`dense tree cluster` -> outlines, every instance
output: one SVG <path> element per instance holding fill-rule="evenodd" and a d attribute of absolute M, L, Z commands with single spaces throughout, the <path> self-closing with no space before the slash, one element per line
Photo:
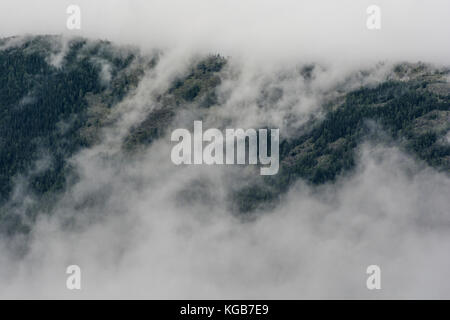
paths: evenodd
<path fill-rule="evenodd" d="M 371 139 L 372 141 L 381 140 L 385 143 L 390 139 L 403 145 L 404 150 L 413 154 L 419 159 L 444 172 L 450 172 L 450 144 L 443 142 L 443 137 L 450 129 L 450 90 L 443 97 L 427 90 L 427 81 L 391 81 L 385 82 L 374 88 L 362 88 L 346 95 L 345 102 L 334 110 L 330 110 L 323 120 L 313 121 L 311 131 L 292 140 L 282 142 L 280 149 L 281 164 L 279 174 L 273 177 L 264 177 L 264 184 L 256 184 L 238 191 L 235 195 L 237 210 L 247 212 L 276 199 L 298 178 L 302 178 L 314 185 L 336 180 L 337 176 L 355 167 L 355 150 L 364 140 Z"/>
<path fill-rule="evenodd" d="M 92 122 L 87 111 L 89 105 L 86 97 L 98 96 L 109 107 L 121 98 L 131 88 L 130 83 L 139 79 L 129 79 L 128 75 L 121 73 L 131 62 L 134 56 L 131 52 L 120 58 L 112 55 L 113 49 L 107 42 L 90 43 L 82 39 L 75 39 L 69 42 L 67 53 L 59 66 L 50 63 L 53 54 L 52 49 L 54 38 L 47 36 L 30 38 L 21 44 L 0 50 L 0 205 L 4 204 L 11 194 L 15 179 L 21 175 L 26 176 L 28 188 L 35 194 L 44 199 L 51 194 L 64 188 L 70 167 L 67 162 L 68 157 L 81 148 L 89 145 L 89 141 L 82 133 L 86 126 Z M 99 79 L 102 66 L 97 59 L 108 62 L 111 66 L 111 86 L 107 89 Z M 5 219 L 10 219 L 10 208 L 1 207 L 0 212 L 0 225 L 5 229 Z"/>

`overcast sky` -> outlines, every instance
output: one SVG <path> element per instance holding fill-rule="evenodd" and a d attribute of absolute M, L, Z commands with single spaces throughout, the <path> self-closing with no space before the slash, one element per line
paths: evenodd
<path fill-rule="evenodd" d="M 208 51 L 217 51 L 227 55 L 248 55 L 266 58 L 296 58 L 300 56 L 310 59 L 320 57 L 344 58 L 353 61 L 364 59 L 392 59 L 423 60 L 450 63 L 450 22 L 448 18 L 450 11 L 450 1 L 444 0 L 369 0 L 343 0 L 339 1 L 323 0 L 306 1 L 298 0 L 188 0 L 95 0 L 64 1 L 60 0 L 1 0 L 0 5 L 0 35 L 7 36 L 29 33 L 70 33 L 103 38 L 150 47 L 183 46 Z M 82 20 L 81 31 L 67 31 L 66 26 L 67 15 L 66 10 L 69 4 L 77 4 L 81 7 Z M 366 29 L 367 7 L 372 4 L 380 5 L 381 11 L 381 30 L 370 30 Z"/>

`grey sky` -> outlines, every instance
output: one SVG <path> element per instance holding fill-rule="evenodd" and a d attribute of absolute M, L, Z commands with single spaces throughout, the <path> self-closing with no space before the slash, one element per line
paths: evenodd
<path fill-rule="evenodd" d="M 255 58 L 295 58 L 318 59 L 322 57 L 335 59 L 342 58 L 352 62 L 368 59 L 394 59 L 423 60 L 450 63 L 450 22 L 448 18 L 450 11 L 450 2 L 445 0 L 398 0 L 394 1 L 344 0 L 339 1 L 325 0 L 306 1 L 294 0 L 188 0 L 138 0 L 128 1 L 120 0 L 72 1 L 50 0 L 3 0 L 0 4 L 0 35 L 6 36 L 28 33 L 66 33 L 66 9 L 69 4 L 78 4 L 82 11 L 82 31 L 72 33 L 104 38 L 149 47 L 183 46 L 197 50 L 218 51 L 226 55 L 249 55 Z M 380 5 L 382 14 L 381 31 L 370 31 L 366 29 L 367 7 L 371 4 Z"/>

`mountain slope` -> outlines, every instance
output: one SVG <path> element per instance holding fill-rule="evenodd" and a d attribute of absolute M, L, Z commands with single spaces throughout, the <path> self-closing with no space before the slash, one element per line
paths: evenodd
<path fill-rule="evenodd" d="M 24 216 L 34 219 L 37 212 L 50 212 L 60 193 L 69 190 L 76 181 L 77 175 L 69 160 L 80 150 L 91 147 L 101 140 L 100 131 L 114 121 L 109 118 L 112 109 L 132 95 L 147 72 L 158 65 L 160 53 L 142 54 L 137 49 L 117 47 L 108 42 L 82 39 L 65 39 L 55 36 L 2 39 L 0 43 L 0 139 L 0 229 L 8 233 L 29 230 L 23 222 Z M 396 66 L 387 78 L 377 84 L 345 91 L 322 106 L 323 112 L 312 116 L 306 123 L 297 127 L 295 134 L 284 135 L 281 127 L 280 162 L 280 173 L 272 177 L 242 177 L 247 182 L 229 189 L 229 206 L 235 213 L 247 213 L 276 204 L 293 183 L 300 179 L 314 185 L 334 182 L 339 176 L 351 173 L 355 165 L 358 147 L 366 141 L 397 144 L 416 159 L 447 174 L 450 170 L 450 145 L 447 140 L 450 127 L 450 87 L 448 81 L 449 70 L 440 70 L 424 64 L 403 63 Z M 123 142 L 123 153 L 132 158 L 157 140 L 162 139 L 175 127 L 177 115 L 194 110 L 202 118 L 213 115 L 223 102 L 217 97 L 219 88 L 229 75 L 226 70 L 229 61 L 218 54 L 192 60 L 191 66 L 172 81 L 170 86 L 156 95 L 157 107 L 148 112 L 144 119 L 131 127 Z M 21 185 L 38 198 L 38 204 L 22 210 L 23 199 L 16 200 L 14 189 Z M 299 75 L 306 83 L 315 77 L 316 66 L 312 64 L 300 69 Z M 266 103 L 283 97 L 283 88 L 276 88 L 276 97 L 261 93 L 261 98 Z"/>

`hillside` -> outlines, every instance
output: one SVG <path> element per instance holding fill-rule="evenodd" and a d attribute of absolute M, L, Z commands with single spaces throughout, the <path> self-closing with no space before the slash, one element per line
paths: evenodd
<path fill-rule="evenodd" d="M 33 219 L 38 212 L 51 213 L 53 205 L 61 194 L 68 191 L 77 182 L 77 173 L 69 160 L 81 150 L 90 148 L 101 141 L 101 130 L 115 121 L 110 116 L 115 107 L 134 93 L 145 75 L 158 65 L 161 52 L 143 54 L 139 49 L 119 47 L 106 41 L 96 41 L 79 38 L 69 40 L 56 36 L 40 36 L 36 37 L 1 39 L 0 47 L 0 230 L 9 234 L 28 231 L 28 224 L 23 224 L 24 216 Z M 450 128 L 450 89 L 448 69 L 438 69 L 423 63 L 402 63 L 395 66 L 384 80 L 378 83 L 342 91 L 320 107 L 322 111 L 311 115 L 305 123 L 294 128 L 295 134 L 284 135 L 281 127 L 280 170 L 277 176 L 248 178 L 246 183 L 229 189 L 228 207 L 237 214 L 250 213 L 262 208 L 275 206 L 292 184 L 301 179 L 313 186 L 334 182 L 341 176 L 351 174 L 357 160 L 357 149 L 366 142 L 397 145 L 417 161 L 446 174 L 450 171 L 450 147 L 448 135 Z M 157 106 L 149 111 L 143 119 L 131 127 L 123 140 L 122 151 L 125 157 L 137 157 L 155 141 L 166 138 L 171 128 L 176 127 L 177 115 L 188 111 L 205 119 L 222 107 L 217 90 L 230 77 L 226 70 L 230 59 L 217 54 L 192 59 L 191 65 L 172 81 L 170 86 L 156 94 Z M 25 208 L 15 200 L 15 187 L 25 180 L 26 189 L 40 201 Z M 259 104 L 264 105 L 283 98 L 283 89 L 274 87 L 270 96 L 262 91 Z M 301 69 L 298 75 L 306 84 L 315 74 L 317 66 L 312 64 Z"/>

